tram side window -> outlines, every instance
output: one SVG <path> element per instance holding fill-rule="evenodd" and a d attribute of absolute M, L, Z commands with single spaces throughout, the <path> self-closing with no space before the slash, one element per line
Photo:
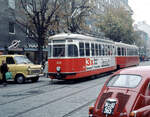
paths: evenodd
<path fill-rule="evenodd" d="M 121 50 L 119 46 L 117 49 L 117 50 L 119 57 L 121 54 Z"/>
<path fill-rule="evenodd" d="M 76 45 L 68 45 L 68 56 L 71 57 L 77 57 L 78 55 L 78 49 Z"/>
<path fill-rule="evenodd" d="M 101 45 L 99 43 L 99 54 L 101 57 Z"/>
<path fill-rule="evenodd" d="M 122 48 L 122 54 L 124 57 L 124 48 Z"/>
<path fill-rule="evenodd" d="M 108 54 L 110 57 L 111 53 L 111 48 L 109 44 L 107 50 L 108 48 Z"/>
<path fill-rule="evenodd" d="M 129 53 L 128 51 L 128 55 L 130 55 L 131 57 L 132 53 L 132 49 L 128 49 Z"/>
<path fill-rule="evenodd" d="M 91 44 L 91 46 L 92 56 L 94 56 L 95 55 L 94 50 L 95 52 L 94 44 Z"/>
<path fill-rule="evenodd" d="M 125 47 L 124 50 L 125 54 L 124 52 L 125 56 L 127 55 L 127 51 Z"/>
<path fill-rule="evenodd" d="M 112 48 L 112 55 L 116 55 L 116 50 L 114 46 Z"/>
<path fill-rule="evenodd" d="M 101 52 L 104 57 L 104 45 L 102 45 L 101 48 Z"/>
<path fill-rule="evenodd" d="M 107 55 L 107 47 L 108 49 L 107 45 L 104 45 L 104 55 Z"/>
<path fill-rule="evenodd" d="M 48 56 L 51 57 L 51 45 L 49 45 L 48 48 Z"/>
<path fill-rule="evenodd" d="M 138 55 L 138 51 L 139 50 L 135 49 L 135 55 Z"/>
<path fill-rule="evenodd" d="M 85 43 L 86 52 L 86 56 L 90 56 L 90 50 L 89 43 Z"/>
<path fill-rule="evenodd" d="M 108 46 L 110 47 L 109 50 L 109 54 L 111 57 L 113 53 L 112 52 L 112 45 Z"/>
<path fill-rule="evenodd" d="M 127 56 L 129 56 L 129 49 L 127 47 Z"/>
<path fill-rule="evenodd" d="M 136 48 L 135 53 L 137 56 L 138 54 L 138 50 Z"/>
<path fill-rule="evenodd" d="M 98 55 L 98 44 L 95 44 L 96 54 L 97 57 Z"/>
<path fill-rule="evenodd" d="M 65 55 L 65 45 L 53 45 L 53 57 L 64 57 Z"/>
<path fill-rule="evenodd" d="M 80 56 L 84 56 L 84 43 L 79 43 Z"/>

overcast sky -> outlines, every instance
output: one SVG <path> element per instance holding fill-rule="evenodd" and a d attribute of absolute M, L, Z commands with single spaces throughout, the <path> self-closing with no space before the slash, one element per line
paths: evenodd
<path fill-rule="evenodd" d="M 134 18 L 135 22 L 142 21 L 146 21 L 146 23 L 150 25 L 150 0 L 129 0 L 129 5 L 132 9 L 134 13 L 133 16 L 133 20 Z"/>

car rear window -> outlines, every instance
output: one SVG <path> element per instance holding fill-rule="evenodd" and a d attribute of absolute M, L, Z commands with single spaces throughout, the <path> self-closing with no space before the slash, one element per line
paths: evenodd
<path fill-rule="evenodd" d="M 141 76 L 135 75 L 116 75 L 112 77 L 111 77 L 107 84 L 108 87 L 122 87 L 129 88 L 133 88 L 137 87 L 141 80 Z"/>

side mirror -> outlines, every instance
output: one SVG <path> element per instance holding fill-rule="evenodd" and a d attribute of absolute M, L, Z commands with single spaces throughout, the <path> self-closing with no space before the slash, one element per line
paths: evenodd
<path fill-rule="evenodd" d="M 148 88 L 150 91 L 150 83 L 149 81 Z"/>

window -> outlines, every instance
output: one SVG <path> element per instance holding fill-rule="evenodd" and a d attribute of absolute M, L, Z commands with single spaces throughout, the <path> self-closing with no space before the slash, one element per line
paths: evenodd
<path fill-rule="evenodd" d="M 77 57 L 78 55 L 78 49 L 76 45 L 74 45 L 70 44 L 69 46 L 68 44 L 68 56 L 71 57 Z"/>
<path fill-rule="evenodd" d="M 105 45 L 103 46 L 104 50 L 104 55 L 107 55 L 107 45 Z"/>
<path fill-rule="evenodd" d="M 125 51 L 124 55 L 126 56 L 127 55 L 126 48 L 124 48 L 124 53 Z"/>
<path fill-rule="evenodd" d="M 90 56 L 90 52 L 89 43 L 85 43 L 86 52 L 86 56 Z"/>
<path fill-rule="evenodd" d="M 122 56 L 124 56 L 124 48 L 122 48 Z"/>
<path fill-rule="evenodd" d="M 97 57 L 98 55 L 98 44 L 95 44 L 96 54 Z"/>
<path fill-rule="evenodd" d="M 48 56 L 51 57 L 51 45 L 49 45 L 48 48 Z"/>
<path fill-rule="evenodd" d="M 80 56 L 84 56 L 84 43 L 79 43 Z"/>
<path fill-rule="evenodd" d="M 104 45 L 102 45 L 101 48 L 101 52 L 104 57 Z"/>
<path fill-rule="evenodd" d="M 119 47 L 117 48 L 118 56 L 122 55 L 121 54 L 121 48 Z"/>
<path fill-rule="evenodd" d="M 14 59 L 15 60 L 17 64 L 32 64 L 32 62 L 25 56 L 15 56 Z"/>
<path fill-rule="evenodd" d="M 15 9 L 15 0 L 8 0 L 8 4 L 10 8 Z"/>
<path fill-rule="evenodd" d="M 64 57 L 65 55 L 65 45 L 54 45 L 53 48 L 53 57 Z"/>
<path fill-rule="evenodd" d="M 96 55 L 95 54 L 95 51 L 94 44 L 91 44 L 91 46 L 92 56 Z"/>
<path fill-rule="evenodd" d="M 99 54 L 101 57 L 101 45 L 99 43 Z"/>
<path fill-rule="evenodd" d="M 14 34 L 15 34 L 15 24 L 13 22 L 9 22 L 9 33 Z"/>
<path fill-rule="evenodd" d="M 141 76 L 135 75 L 127 75 L 129 74 L 125 75 L 124 74 L 120 75 L 116 75 L 114 76 L 108 81 L 107 86 L 110 87 L 122 87 L 129 88 L 133 88 L 137 87 L 141 80 Z"/>
<path fill-rule="evenodd" d="M 6 63 L 9 64 L 15 64 L 14 59 L 11 57 L 7 57 L 6 59 Z"/>
<path fill-rule="evenodd" d="M 113 54 L 113 48 L 111 44 L 109 47 L 109 55 L 112 56 Z"/>

